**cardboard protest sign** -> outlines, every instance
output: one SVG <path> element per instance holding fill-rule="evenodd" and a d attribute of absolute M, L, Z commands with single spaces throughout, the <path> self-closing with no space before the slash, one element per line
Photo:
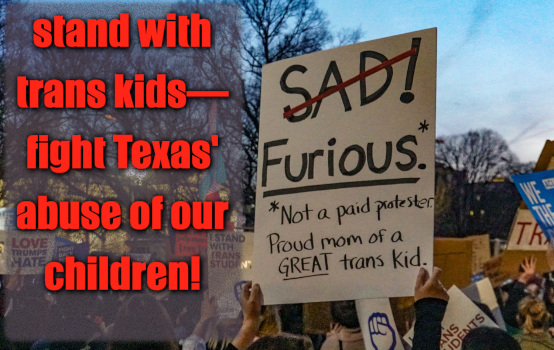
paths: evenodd
<path fill-rule="evenodd" d="M 554 169 L 554 141 L 546 140 L 545 144 L 534 169 L 534 172 L 538 172 L 548 170 Z"/>
<path fill-rule="evenodd" d="M 529 209 L 518 208 L 514 221 L 512 225 L 507 244 L 507 250 L 543 251 L 546 250 L 547 239 L 533 215 Z"/>
<path fill-rule="evenodd" d="M 548 170 L 546 171 L 512 176 L 512 179 L 530 211 L 547 237 L 554 240 L 554 170 Z"/>
<path fill-rule="evenodd" d="M 464 287 L 472 283 L 471 279 L 473 262 L 473 244 L 472 240 L 452 238 L 438 238 L 434 240 L 434 265 L 442 269 L 441 280 L 446 289 L 453 285 L 458 285 Z"/>
<path fill-rule="evenodd" d="M 471 329 L 484 326 L 493 327 L 498 327 L 495 323 L 455 286 L 452 286 L 448 292 L 450 298 L 442 324 L 442 334 L 440 346 L 441 350 L 450 350 L 461 349 L 462 340 Z M 413 328 L 404 336 L 404 339 L 411 347 L 414 334 Z"/>
<path fill-rule="evenodd" d="M 207 266 L 208 274 L 208 285 L 217 287 L 215 288 L 210 288 L 210 296 L 215 296 L 218 301 L 219 316 L 223 318 L 232 318 L 239 314 L 241 309 L 239 303 L 239 299 L 243 284 L 247 282 L 249 275 L 242 273 L 251 269 L 253 237 L 253 233 L 240 231 L 234 232 L 230 232 L 208 231 L 208 262 Z"/>
<path fill-rule="evenodd" d="M 366 349 L 383 350 L 404 350 L 400 336 L 397 330 L 389 300 L 388 298 L 378 298 L 376 299 L 370 299 L 356 300 L 356 308 Z"/>
<path fill-rule="evenodd" d="M 483 271 L 483 263 L 491 258 L 490 249 L 490 238 L 488 234 L 482 235 L 475 235 L 464 238 L 472 242 L 472 275 L 478 274 L 478 273 Z"/>
<path fill-rule="evenodd" d="M 536 271 L 539 275 L 551 271 L 546 261 L 544 253 L 540 252 L 535 253 L 528 251 L 507 250 L 500 255 L 492 258 L 488 261 L 484 263 L 484 276 L 489 278 L 493 287 L 498 287 L 505 281 L 509 279 L 516 279 L 520 273 L 519 270 L 520 266 L 524 259 L 533 256 L 537 259 Z"/>
<path fill-rule="evenodd" d="M 1 258 L 0 274 L 13 274 L 19 268 L 21 274 L 39 274 L 44 273 L 44 266 L 51 261 L 54 253 L 55 245 L 55 234 L 41 231 L 28 232 L 20 231 L 0 231 L 0 242 L 3 242 Z"/>
<path fill-rule="evenodd" d="M 256 233 L 254 247 L 254 277 L 264 291 L 265 303 L 272 304 L 404 296 L 413 294 L 413 282 L 420 266 L 431 266 L 433 225 L 436 57 L 436 29 L 431 29 L 310 54 L 265 65 L 263 71 L 256 207 Z M 283 116 L 315 96 L 325 96 L 334 86 L 355 81 L 360 80 L 323 98 L 288 117 Z M 382 70 L 362 79 L 360 72 L 371 73 L 384 66 Z"/>
<path fill-rule="evenodd" d="M 505 330 L 506 329 L 502 313 L 499 306 L 491 283 L 489 279 L 485 278 L 486 279 L 481 280 L 466 287 L 462 291 L 467 297 L 474 301 L 482 303 L 488 306 L 492 313 L 495 319 L 494 320 L 497 325 L 501 328 Z"/>

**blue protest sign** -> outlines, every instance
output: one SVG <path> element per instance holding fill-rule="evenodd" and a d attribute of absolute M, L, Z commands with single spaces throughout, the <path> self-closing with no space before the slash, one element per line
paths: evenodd
<path fill-rule="evenodd" d="M 554 212 L 552 207 L 554 206 L 554 170 L 548 170 L 546 171 L 512 176 L 512 179 L 528 207 L 546 236 L 550 239 L 554 239 Z"/>

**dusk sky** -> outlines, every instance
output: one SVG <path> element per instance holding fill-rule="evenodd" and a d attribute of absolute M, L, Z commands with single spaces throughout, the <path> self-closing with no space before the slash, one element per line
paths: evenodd
<path fill-rule="evenodd" d="M 450 1 L 422 0 L 416 1 L 318 0 L 319 7 L 326 12 L 333 29 L 361 27 L 364 33 L 362 40 L 371 40 L 437 26 L 438 36 L 437 126 L 437 136 L 456 134 L 479 128 L 488 128 L 498 131 L 508 142 L 511 150 L 517 154 L 521 161 L 536 161 L 547 139 L 554 139 L 554 2 L 541 0 L 533 1 Z"/>
<path fill-rule="evenodd" d="M 488 128 L 498 131 L 508 142 L 511 150 L 515 152 L 521 161 L 536 161 L 547 138 L 554 139 L 554 63 L 554 2 L 545 0 L 525 1 L 467 0 L 450 1 L 420 0 L 371 1 L 367 0 L 316 0 L 317 4 L 327 15 L 333 31 L 361 27 L 363 34 L 362 41 L 371 40 L 434 27 L 438 27 L 437 133 L 437 137 L 461 133 L 480 128 Z"/>

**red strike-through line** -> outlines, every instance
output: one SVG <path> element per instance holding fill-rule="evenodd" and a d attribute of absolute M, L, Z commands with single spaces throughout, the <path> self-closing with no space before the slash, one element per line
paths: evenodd
<path fill-rule="evenodd" d="M 229 97 L 229 91 L 187 91 L 186 94 L 187 97 Z"/>
<path fill-rule="evenodd" d="M 357 75 L 350 79 L 343 82 L 344 83 L 339 84 L 303 103 L 283 113 L 284 118 L 289 118 L 295 113 L 315 103 L 332 94 L 345 88 L 350 85 L 363 79 L 371 75 L 396 63 L 403 60 L 408 57 L 415 55 L 417 52 L 418 48 L 413 48 L 395 57 Z"/>

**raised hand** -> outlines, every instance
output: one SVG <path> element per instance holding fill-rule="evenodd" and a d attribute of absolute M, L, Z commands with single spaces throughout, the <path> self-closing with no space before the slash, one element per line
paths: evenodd
<path fill-rule="evenodd" d="M 209 297 L 209 294 L 207 290 L 204 292 L 203 299 L 201 305 L 200 316 L 201 314 L 200 320 L 207 320 L 211 318 L 216 316 L 217 314 L 218 305 L 215 296 Z"/>
<path fill-rule="evenodd" d="M 528 284 L 527 283 L 534 275 L 535 277 L 537 259 L 534 256 L 525 258 L 521 265 L 521 267 L 523 271 L 520 275 L 518 279 L 518 281 L 524 284 Z"/>
<path fill-rule="evenodd" d="M 251 281 L 242 285 L 242 291 L 240 299 L 240 302 L 244 317 L 242 326 L 238 333 L 232 341 L 232 345 L 239 350 L 246 349 L 254 340 L 261 321 L 261 310 L 263 303 L 263 294 L 258 284 L 254 284 L 254 286 Z"/>
<path fill-rule="evenodd" d="M 263 304 L 263 295 L 261 291 L 260 286 L 257 284 L 252 285 L 252 280 L 242 286 L 241 303 L 244 319 L 244 321 L 250 321 L 259 322 L 261 314 L 261 308 Z"/>
<path fill-rule="evenodd" d="M 416 302 L 421 299 L 428 298 L 436 298 L 448 301 L 449 297 L 447 291 L 439 280 L 442 273 L 441 269 L 434 266 L 432 275 L 430 277 L 427 270 L 421 267 L 417 277 L 416 282 L 414 294 L 414 298 Z"/>

